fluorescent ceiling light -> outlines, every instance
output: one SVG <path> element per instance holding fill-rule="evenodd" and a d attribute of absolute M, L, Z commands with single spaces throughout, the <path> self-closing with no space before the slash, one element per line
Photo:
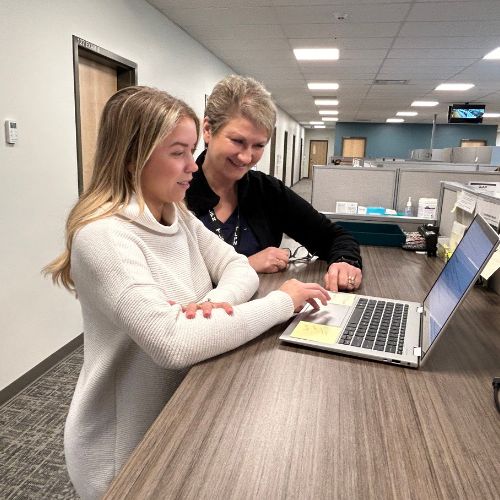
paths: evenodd
<path fill-rule="evenodd" d="M 309 124 L 314 125 L 321 125 L 324 123 L 321 121 L 310 121 Z"/>
<path fill-rule="evenodd" d="M 335 90 L 339 88 L 339 84 L 337 83 L 308 83 L 308 88 L 311 90 Z"/>
<path fill-rule="evenodd" d="M 390 118 L 386 119 L 386 122 L 391 123 L 400 123 L 405 121 L 404 119 L 400 118 Z"/>
<path fill-rule="evenodd" d="M 474 84 L 456 83 L 446 83 L 438 85 L 435 89 L 437 91 L 463 91 L 468 90 L 474 87 Z"/>
<path fill-rule="evenodd" d="M 325 125 L 314 125 L 313 128 L 318 129 L 322 129 L 326 128 Z"/>
<path fill-rule="evenodd" d="M 407 111 L 400 111 L 396 113 L 396 116 L 405 116 L 409 117 L 416 116 L 419 114 L 417 112 Z"/>
<path fill-rule="evenodd" d="M 339 111 L 337 110 L 319 110 L 319 114 L 322 115 L 338 115 L 339 113 Z"/>
<path fill-rule="evenodd" d="M 416 107 L 433 107 L 438 105 L 440 103 L 436 101 L 413 101 L 411 104 L 411 106 Z"/>
<path fill-rule="evenodd" d="M 338 121 L 338 117 L 325 117 L 321 119 L 325 122 L 331 122 Z"/>
<path fill-rule="evenodd" d="M 297 60 L 339 60 L 339 49 L 335 48 L 303 48 L 301 49 L 293 49 L 294 54 Z"/>
<path fill-rule="evenodd" d="M 337 99 L 319 98 L 314 100 L 314 103 L 319 106 L 326 105 L 328 105 L 335 106 L 339 104 L 339 102 Z"/>
<path fill-rule="evenodd" d="M 483 116 L 483 118 L 498 118 L 500 117 L 500 113 L 484 113 Z"/>
<path fill-rule="evenodd" d="M 492 60 L 496 60 L 500 59 L 500 47 L 497 47 L 497 48 L 487 54 L 483 57 L 483 59 Z"/>

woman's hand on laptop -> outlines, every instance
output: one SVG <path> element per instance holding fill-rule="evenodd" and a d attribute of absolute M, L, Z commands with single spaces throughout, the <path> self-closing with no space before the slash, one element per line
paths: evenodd
<path fill-rule="evenodd" d="M 362 280 L 362 273 L 360 269 L 345 262 L 337 262 L 330 265 L 327 272 L 324 277 L 325 288 L 331 291 L 336 292 L 340 290 L 353 291 L 360 287 Z"/>
<path fill-rule="evenodd" d="M 295 312 L 299 312 L 304 307 L 305 303 L 309 303 L 315 310 L 319 309 L 318 300 L 325 306 L 330 298 L 328 291 L 320 285 L 316 283 L 306 283 L 293 279 L 292 279 L 287 281 L 278 289 L 288 294 L 292 299 Z"/>

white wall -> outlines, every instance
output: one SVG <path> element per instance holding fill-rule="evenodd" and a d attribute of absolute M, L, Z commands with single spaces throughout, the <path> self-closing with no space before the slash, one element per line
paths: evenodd
<path fill-rule="evenodd" d="M 292 184 L 292 160 L 293 136 L 295 135 L 294 177 L 293 182 L 294 183 L 301 179 L 300 172 L 301 168 L 300 147 L 300 139 L 304 137 L 304 128 L 302 127 L 286 113 L 279 109 L 276 129 L 275 166 L 275 176 L 281 180 L 283 176 L 284 144 L 284 139 L 285 131 L 288 131 L 287 148 L 286 179 L 286 185 L 289 186 Z M 269 166 L 266 172 L 269 173 Z"/>
<path fill-rule="evenodd" d="M 310 145 L 311 140 L 328 140 L 327 162 L 329 162 L 330 158 L 333 154 L 334 150 L 335 138 L 335 128 L 326 128 L 324 129 L 305 129 L 305 140 L 303 170 L 302 176 L 304 177 L 308 175 L 308 168 Z"/>
<path fill-rule="evenodd" d="M 3 244 L 0 272 L 0 391 L 82 332 L 79 304 L 69 293 L 53 286 L 49 280 L 41 277 L 40 269 L 62 251 L 64 224 L 68 211 L 77 199 L 77 172 L 73 82 L 72 35 L 76 35 L 138 64 L 138 83 L 159 87 L 187 101 L 199 115 L 203 114 L 205 94 L 209 94 L 214 84 L 233 71 L 143 0 L 53 0 L 46 2 L 35 0 L 0 2 L 0 38 L 4 48 L 0 53 L 0 120 L 13 119 L 18 121 L 19 143 L 13 147 L 0 140 L 0 226 Z M 269 171 L 269 149 L 261 166 Z"/>

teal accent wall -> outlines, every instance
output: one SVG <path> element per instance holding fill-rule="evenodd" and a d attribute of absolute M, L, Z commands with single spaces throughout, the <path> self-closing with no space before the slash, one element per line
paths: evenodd
<path fill-rule="evenodd" d="M 410 151 L 414 149 L 429 148 L 432 134 L 432 125 L 426 124 L 402 124 L 337 122 L 335 130 L 335 148 L 334 155 L 341 155 L 342 137 L 366 137 L 366 157 L 387 157 L 410 158 Z M 486 145 L 495 147 L 497 134 L 497 125 L 444 124 L 436 125 L 433 147 L 438 149 L 450 147 L 459 147 L 461 139 L 483 139 L 487 141 Z"/>

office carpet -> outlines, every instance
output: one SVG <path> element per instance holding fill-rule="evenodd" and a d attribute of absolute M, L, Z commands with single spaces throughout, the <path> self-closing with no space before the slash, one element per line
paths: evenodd
<path fill-rule="evenodd" d="M 83 360 L 83 347 L 80 346 L 46 373 L 0 407 L 0 499 L 4 500 L 39 499 L 66 500 L 78 498 L 71 484 L 65 467 L 63 447 L 63 431 L 65 419 Z"/>
<path fill-rule="evenodd" d="M 81 346 L 27 387 L 0 407 L 0 500 L 36 500 L 40 499 L 61 500 L 71 500 L 78 499 L 67 474 L 64 460 L 63 441 L 64 423 L 83 360 L 83 347 Z M 312 184 L 310 180 L 305 179 L 292 186 L 295 192 L 310 202 Z"/>

